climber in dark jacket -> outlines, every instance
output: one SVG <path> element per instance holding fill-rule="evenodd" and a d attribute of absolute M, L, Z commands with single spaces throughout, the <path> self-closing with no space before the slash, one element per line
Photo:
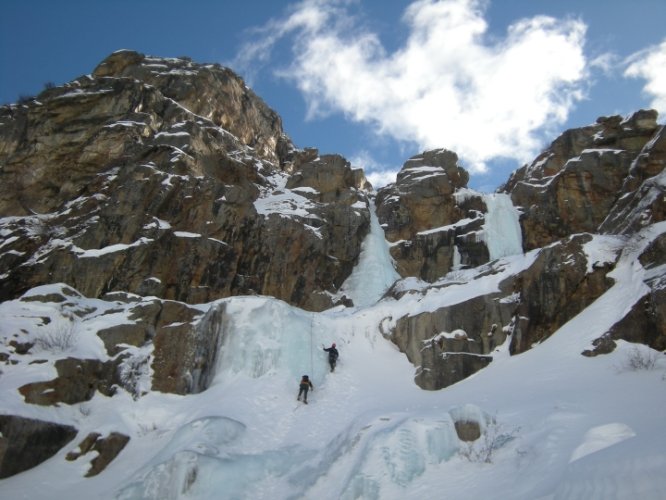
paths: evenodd
<path fill-rule="evenodd" d="M 303 402 L 307 405 L 307 398 L 308 390 L 310 389 L 314 390 L 313 384 L 311 382 L 308 375 L 303 375 L 299 385 L 299 392 L 297 398 L 299 402 L 303 394 Z"/>
<path fill-rule="evenodd" d="M 334 343 L 333 342 L 330 348 L 323 348 L 324 351 L 328 352 L 328 356 L 330 368 L 331 373 L 332 372 L 334 371 L 339 354 L 336 348 L 336 344 Z"/>

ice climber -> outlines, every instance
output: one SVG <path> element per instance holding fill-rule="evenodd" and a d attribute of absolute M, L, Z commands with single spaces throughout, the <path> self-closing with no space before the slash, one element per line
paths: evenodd
<path fill-rule="evenodd" d="M 307 396 L 309 389 L 315 390 L 311 382 L 308 375 L 303 375 L 299 385 L 299 392 L 297 398 L 298 402 L 301 400 L 301 396 L 303 396 L 303 402 L 307 405 Z"/>
<path fill-rule="evenodd" d="M 330 348 L 323 348 L 324 351 L 328 352 L 328 358 L 330 367 L 330 371 L 333 372 L 335 369 L 336 363 L 339 356 L 338 350 L 336 348 L 336 344 L 334 343 L 333 342 Z"/>

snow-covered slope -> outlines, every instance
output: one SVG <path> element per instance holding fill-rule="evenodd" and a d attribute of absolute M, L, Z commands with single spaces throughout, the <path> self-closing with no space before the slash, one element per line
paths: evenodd
<path fill-rule="evenodd" d="M 582 499 L 660 499 L 666 497 L 666 433 L 662 432 L 666 408 L 666 360 L 660 353 L 622 342 L 612 354 L 588 358 L 579 354 L 620 318 L 644 290 L 647 271 L 636 261 L 636 253 L 665 230 L 664 223 L 649 227 L 628 244 L 612 276 L 616 285 L 542 344 L 519 356 L 509 356 L 504 345 L 498 349 L 490 366 L 458 384 L 439 391 L 423 391 L 413 383 L 414 367 L 380 332 L 401 315 L 417 313 L 493 290 L 504 276 L 517 273 L 531 262 L 535 253 L 510 256 L 491 264 L 498 273 L 487 273 L 449 286 L 356 307 L 309 313 L 268 297 L 236 297 L 198 306 L 204 314 L 223 307 L 231 321 L 225 323 L 214 381 L 204 393 L 185 396 L 152 392 L 135 400 L 123 391 L 110 398 L 97 394 L 90 402 L 53 408 L 24 404 L 16 388 L 29 381 L 52 378 L 51 368 L 42 364 L 3 367 L 0 386 L 3 412 L 74 424 L 80 429 L 79 437 L 52 458 L 33 469 L 0 481 L 0 497 L 16 499 L 92 498 L 193 499 L 397 499 L 411 498 Z M 25 302 L 10 301 L 0 304 L 2 334 L 18 328 L 34 328 L 39 318 L 49 317 L 53 323 L 73 321 L 78 342 L 67 349 L 80 358 L 106 355 L 94 331 L 124 315 L 121 309 L 102 315 L 103 301 L 95 301 L 96 315 L 87 315 L 92 301 L 81 297 L 71 299 L 79 316 L 53 302 L 27 307 Z M 69 462 L 63 457 L 90 431 L 121 432 L 132 437 L 128 445 L 100 476 L 84 478 L 89 458 Z M 345 291 L 356 297 L 379 297 L 387 284 L 375 278 L 378 270 L 362 261 Z M 453 424 L 457 421 L 476 421 L 485 432 L 475 443 L 461 442 Z M 591 263 L 618 243 L 611 238 L 597 237 L 587 246 Z M 300 375 L 309 374 L 315 387 L 306 406 L 296 400 Z M 322 347 L 336 341 L 341 355 L 336 372 L 330 373 Z M 363 248 L 384 251 L 374 231 Z M 648 361 L 651 369 L 636 369 L 636 359 Z M 37 359 L 50 356 L 45 351 L 33 354 Z"/>

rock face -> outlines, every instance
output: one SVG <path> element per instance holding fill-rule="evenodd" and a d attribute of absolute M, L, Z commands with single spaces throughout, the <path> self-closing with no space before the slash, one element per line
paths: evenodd
<path fill-rule="evenodd" d="M 3 346 L 0 361 L 19 366 L 41 365 L 43 375 L 16 388 L 26 403 L 48 407 L 81 404 L 98 395 L 112 397 L 121 389 L 137 400 L 151 390 L 182 394 L 203 392 L 212 380 L 226 319 L 223 305 L 204 316 L 194 305 L 236 295 L 259 294 L 272 296 L 314 311 L 334 306 L 335 294 L 354 267 L 370 223 L 368 192 L 371 188 L 362 172 L 339 155 L 320 155 L 317 149 L 297 149 L 282 129 L 281 119 L 229 69 L 180 59 L 163 59 L 123 50 L 108 57 L 90 74 L 60 87 L 49 88 L 32 101 L 0 109 L 0 300 L 16 300 L 64 315 L 89 328 L 103 345 L 107 357 L 79 360 L 66 354 L 79 335 L 66 320 L 63 327 L 51 326 L 48 314 L 36 322 L 34 332 L 16 330 Z M 98 475 L 126 444 L 128 437 L 114 432 L 107 437 L 91 433 L 69 457 L 79 461 L 92 451 L 96 453 L 87 475 Z M 3 440 L 3 467 L 9 475 L 33 466 L 50 455 L 14 446 L 15 439 Z M 69 429 L 46 423 L 49 432 L 73 438 Z M 84 298 L 97 300 L 87 309 L 75 306 Z M 52 456 L 65 443 L 64 439 L 47 448 Z M 62 353 L 44 360 L 38 355 L 45 350 Z M 41 429 L 18 432 L 22 436 L 36 436 Z M 107 325 L 100 318 L 121 316 Z"/>
<path fill-rule="evenodd" d="M 541 247 L 572 234 L 584 232 L 619 235 L 630 237 L 643 229 L 666 220 L 666 186 L 664 168 L 666 164 L 666 129 L 656 123 L 657 113 L 652 110 L 642 110 L 625 119 L 618 116 L 598 118 L 596 125 L 567 131 L 529 165 L 516 171 L 504 188 L 524 211 L 521 219 L 525 249 Z M 612 350 L 617 339 L 646 343 L 655 349 L 664 350 L 666 323 L 662 312 L 666 309 L 663 291 L 664 274 L 657 271 L 645 284 L 649 290 L 640 303 L 634 304 L 627 316 L 595 343 L 595 347 L 585 354 L 596 354 Z M 597 277 L 587 281 L 582 288 L 568 288 L 577 291 L 571 296 L 572 302 L 588 302 L 608 284 L 603 269 L 596 269 Z M 641 265 L 647 269 L 657 269 L 663 260 L 663 235 L 638 255 Z M 538 307 L 540 315 L 553 302 L 544 297 Z M 519 347 L 520 342 L 512 342 L 512 348 L 519 352 L 528 346 Z M 566 309 L 572 305 L 567 297 Z"/>
<path fill-rule="evenodd" d="M 194 63 L 186 58 L 173 59 L 149 57 L 130 51 L 119 51 L 108 57 L 93 71 L 92 76 L 97 79 L 110 78 L 114 79 L 123 78 L 137 80 L 155 88 L 165 97 L 171 99 L 193 113 L 228 131 L 246 145 L 252 147 L 257 156 L 280 164 L 293 147 L 283 132 L 281 118 L 248 88 L 241 79 L 230 70 L 215 64 L 202 65 Z"/>
<path fill-rule="evenodd" d="M 120 386 L 138 399 L 148 389 L 181 394 L 201 392 L 209 385 L 215 363 L 218 343 L 217 332 L 222 332 L 223 306 L 220 312 L 212 312 L 203 318 L 200 310 L 182 303 L 115 293 L 107 295 L 101 303 L 110 308 L 106 311 L 95 309 L 66 311 L 66 314 L 75 314 L 83 324 L 105 315 L 121 314 L 127 319 L 114 326 L 97 330 L 96 334 L 103 342 L 109 356 L 109 360 L 65 358 L 56 360 L 53 365 L 58 377 L 51 380 L 32 382 L 19 387 L 19 391 L 28 403 L 49 406 L 61 403 L 74 404 L 90 400 L 98 392 L 106 396 L 112 396 Z M 68 299 L 84 298 L 68 286 L 63 286 L 44 295 L 37 293 L 22 298 L 20 302 L 56 305 L 58 309 L 67 308 Z M 32 355 L 31 350 L 37 343 L 44 344 L 42 338 L 32 341 L 16 341 L 14 352 L 33 361 L 38 354 Z M 63 342 L 51 330 L 47 336 L 46 348 L 58 347 L 67 350 Z M 139 387 L 136 379 L 149 369 L 151 374 L 149 387 Z M 146 346 L 150 346 L 150 356 L 139 353 Z"/>
<path fill-rule="evenodd" d="M 396 326 L 386 334 L 407 356 L 418 369 L 414 380 L 423 389 L 436 390 L 456 383 L 488 365 L 496 348 L 508 341 L 510 354 L 517 354 L 544 340 L 606 291 L 613 283 L 606 275 L 613 269 L 613 263 L 589 263 L 583 248 L 592 238 L 588 235 L 578 235 L 540 250 L 529 267 L 520 273 L 502 281 L 498 292 L 486 294 L 427 313 L 397 319 Z M 497 263 L 480 268 L 479 274 L 498 273 Z M 449 281 L 433 285 L 424 291 L 442 289 L 455 284 Z"/>
<path fill-rule="evenodd" d="M 377 194 L 377 215 L 385 231 L 387 240 L 392 243 L 391 254 L 395 260 L 398 272 L 404 277 L 415 276 L 430 282 L 444 275 L 454 267 L 456 254 L 462 265 L 473 267 L 489 261 L 489 253 L 485 244 L 474 236 L 483 228 L 486 207 L 481 197 L 465 190 L 469 177 L 467 172 L 457 164 L 458 159 L 455 153 L 445 150 L 432 150 L 410 158 L 399 173 L 395 184 L 380 189 Z"/>
<path fill-rule="evenodd" d="M 304 308 L 319 309 L 331 306 L 330 296 L 348 275 L 359 255 L 360 243 L 370 227 L 364 175 L 339 156 L 319 156 L 316 150 L 297 151 L 283 132 L 280 119 L 232 72 L 217 65 L 198 65 L 188 60 L 154 58 L 123 50 L 108 57 L 92 74 L 60 87 L 48 89 L 26 105 L 0 107 L 0 209 L 3 250 L 0 267 L 9 271 L 0 281 L 0 299 L 7 300 L 43 283 L 66 282 L 88 297 L 100 297 L 109 292 L 122 291 L 197 304 L 239 294 L 269 294 Z M 307 208 L 296 210 L 294 200 L 306 197 Z M 290 264 L 297 259 L 301 273 L 295 273 Z"/>
<path fill-rule="evenodd" d="M 538 252 L 530 267 L 502 283 L 501 290 L 427 313 L 398 319 L 393 330 L 384 333 L 404 351 L 417 368 L 415 382 L 424 389 L 441 389 L 466 377 L 491 363 L 493 350 L 509 335 L 509 353 L 518 354 L 541 342 L 612 287 L 611 273 L 620 254 L 607 261 L 588 262 L 586 247 L 594 234 L 620 235 L 623 239 L 664 220 L 666 145 L 664 128 L 657 125 L 655 111 L 640 111 L 625 120 L 620 117 L 600 118 L 595 125 L 565 132 L 529 165 L 517 170 L 503 188 L 521 212 L 522 249 Z M 486 238 L 480 238 L 490 213 L 483 196 L 466 192 L 466 176 L 455 168 L 457 157 L 452 153 L 441 150 L 422 154 L 406 163 L 395 184 L 378 192 L 378 215 L 392 244 L 392 254 L 403 277 L 414 276 L 433 284 L 425 290 L 438 290 L 456 281 L 456 269 L 479 267 L 477 276 L 487 273 L 491 254 Z M 644 268 L 655 270 L 655 276 L 645 283 L 650 292 L 585 355 L 611 351 L 617 339 L 639 342 L 664 350 L 666 325 L 664 315 L 663 272 L 658 270 L 664 254 L 663 237 L 659 237 L 638 256 Z"/>
<path fill-rule="evenodd" d="M 617 201 L 600 227 L 601 233 L 631 234 L 650 224 L 666 220 L 666 203 L 664 195 L 664 168 L 666 164 L 666 128 L 660 127 L 649 142 L 645 145 L 630 167 L 628 175 L 624 181 Z"/>
<path fill-rule="evenodd" d="M 530 268 L 517 276 L 510 287 L 520 295 L 514 312 L 515 320 L 510 346 L 510 353 L 516 354 L 529 350 L 531 346 L 546 339 L 564 324 L 582 311 L 607 290 L 614 282 L 606 276 L 615 267 L 613 262 L 600 263 L 588 262 L 583 246 L 592 239 L 589 235 L 577 235 L 541 250 Z"/>
<path fill-rule="evenodd" d="M 666 235 L 662 234 L 641 251 L 638 260 L 642 266 L 656 273 L 646 283 L 646 291 L 639 301 L 633 304 L 622 320 L 614 325 L 607 333 L 595 341 L 592 349 L 584 351 L 584 355 L 591 356 L 612 352 L 616 346 L 616 340 L 625 340 L 629 342 L 645 344 L 659 351 L 666 352 L 666 276 L 658 270 L 666 263 Z"/>
<path fill-rule="evenodd" d="M 207 388 L 212 377 L 219 345 L 219 336 L 224 318 L 223 312 L 213 311 L 194 326 L 191 321 L 194 317 L 193 311 L 185 309 L 171 319 L 182 317 L 183 311 L 190 317 L 190 321 L 168 321 L 161 326 L 154 340 L 154 359 L 152 364 L 153 376 L 152 388 L 159 391 L 183 394 L 201 392 Z"/>
<path fill-rule="evenodd" d="M 31 468 L 53 456 L 76 436 L 77 431 L 74 427 L 11 415 L 0 415 L 0 478 L 5 478 Z"/>
<path fill-rule="evenodd" d="M 514 306 L 500 301 L 501 294 L 493 294 L 427 313 L 400 318 L 389 337 L 418 369 L 414 381 L 422 388 L 432 390 L 452 385 L 474 373 L 492 361 L 491 353 L 506 340 L 507 332 L 496 325 L 511 324 Z"/>
<path fill-rule="evenodd" d="M 602 226 L 605 232 L 614 232 L 611 221 L 605 222 L 611 211 L 615 212 L 628 204 L 628 195 L 638 189 L 640 184 L 662 171 L 664 158 L 663 132 L 656 123 L 657 113 L 652 111 L 638 111 L 627 120 L 619 116 L 598 118 L 596 125 L 567 131 L 557 139 L 529 165 L 517 170 L 502 189 L 510 193 L 515 205 L 522 207 L 523 215 L 521 222 L 526 250 L 542 247 L 572 234 L 584 232 L 598 232 Z M 663 215 L 663 200 L 661 209 L 656 210 Z"/>

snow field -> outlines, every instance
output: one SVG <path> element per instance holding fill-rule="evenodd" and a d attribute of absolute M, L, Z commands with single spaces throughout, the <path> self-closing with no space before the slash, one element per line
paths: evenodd
<path fill-rule="evenodd" d="M 415 292 L 360 307 L 309 313 L 267 297 L 238 297 L 200 306 L 202 312 L 224 306 L 226 314 L 215 376 L 207 391 L 186 396 L 152 392 L 136 400 L 123 390 L 111 398 L 98 394 L 89 402 L 52 408 L 25 404 L 16 389 L 27 382 L 54 378 L 51 365 L 22 363 L 19 369 L 5 365 L 0 380 L 2 412 L 76 425 L 81 431 L 75 440 L 49 460 L 31 470 L 0 481 L 0 497 L 15 499 L 92 498 L 149 499 L 403 499 L 428 497 L 453 499 L 488 498 L 519 500 L 590 499 L 666 499 L 666 433 L 662 432 L 666 410 L 666 359 L 658 353 L 653 370 L 627 370 L 626 359 L 637 347 L 621 341 L 612 354 L 587 359 L 579 354 L 623 315 L 646 290 L 644 280 L 651 274 L 636 263 L 635 253 L 665 230 L 654 225 L 628 245 L 612 276 L 617 284 L 548 339 L 524 354 L 509 357 L 506 344 L 500 347 L 489 367 L 442 391 L 422 391 L 413 382 L 415 368 L 380 331 L 387 332 L 397 317 L 429 310 L 497 289 L 498 281 L 527 267 L 536 253 L 506 256 L 492 265 L 499 271 L 474 280 L 469 269 L 443 279 L 457 283 L 422 295 L 417 280 L 409 281 Z M 0 332 L 7 338 L 19 328 L 38 336 L 45 326 L 71 324 L 78 340 L 66 352 L 76 357 L 106 357 L 97 329 L 127 321 L 121 305 L 74 296 L 66 308 L 58 304 L 9 301 L 0 304 Z M 100 476 L 84 479 L 90 457 L 67 463 L 63 456 L 90 432 L 123 432 L 132 438 L 119 457 Z M 619 249 L 618 239 L 596 236 L 586 248 L 590 265 L 611 258 Z M 456 418 L 479 421 L 486 434 L 470 445 L 459 440 L 453 426 Z M 360 274 L 347 291 L 359 297 L 381 297 L 385 283 Z M 306 406 L 295 400 L 302 374 L 309 374 L 315 387 Z M 336 341 L 341 356 L 335 373 L 330 373 L 323 346 Z M 43 350 L 34 357 L 63 356 Z M 71 307 L 88 313 L 71 316 Z M 139 350 L 132 350 L 134 357 L 147 355 Z M 33 293 L 46 294 L 49 286 Z"/>

